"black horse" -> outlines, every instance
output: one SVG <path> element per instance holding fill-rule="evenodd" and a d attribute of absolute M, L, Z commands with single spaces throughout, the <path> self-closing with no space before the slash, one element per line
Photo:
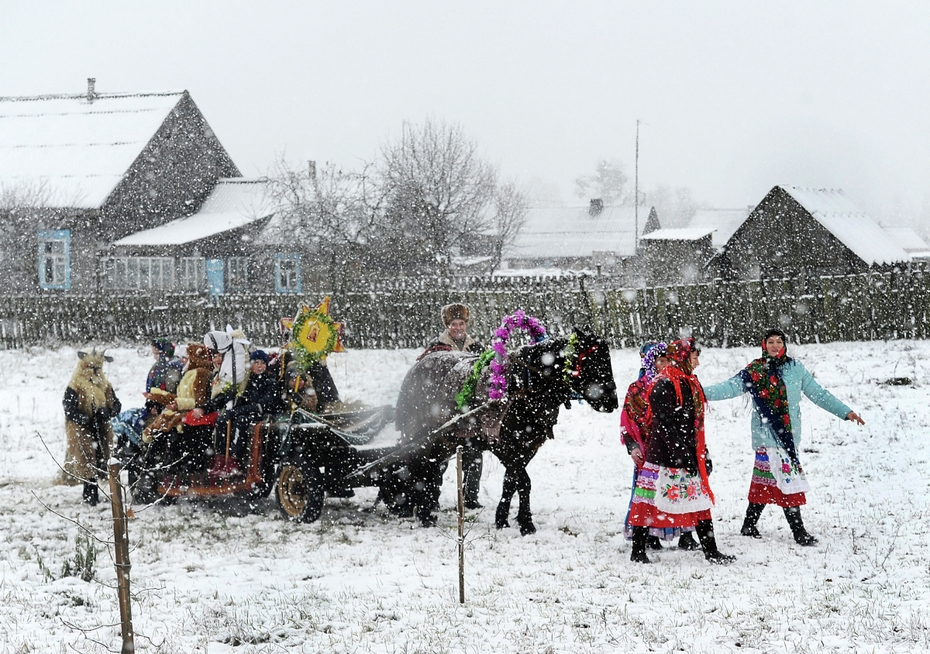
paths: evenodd
<path fill-rule="evenodd" d="M 607 342 L 597 336 L 576 328 L 571 336 L 549 339 L 537 344 L 523 346 L 508 356 L 505 365 L 508 392 L 502 401 L 488 401 L 490 370 L 485 368 L 478 380 L 468 408 L 472 413 L 436 439 L 429 436 L 459 413 L 456 398 L 473 369 L 477 356 L 455 352 L 437 352 L 429 354 L 417 362 L 404 378 L 397 404 L 396 425 L 407 442 L 424 441 L 423 449 L 408 461 L 410 477 L 402 494 L 406 512 L 414 511 L 424 526 L 436 522 L 432 512 L 438 498 L 443 466 L 463 440 L 469 439 L 474 446 L 491 451 L 505 467 L 502 497 L 496 512 L 496 527 L 507 528 L 511 502 L 515 493 L 519 494 L 518 524 L 523 535 L 535 532 L 530 503 L 531 481 L 526 468 L 542 444 L 552 436 L 561 405 L 570 408 L 570 400 L 576 397 L 585 399 L 596 411 L 611 412 L 619 406 Z"/>

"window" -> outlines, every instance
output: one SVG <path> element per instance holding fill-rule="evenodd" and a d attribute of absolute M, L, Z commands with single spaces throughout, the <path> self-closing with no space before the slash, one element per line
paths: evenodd
<path fill-rule="evenodd" d="M 300 254 L 275 254 L 275 291 L 279 293 L 299 293 L 301 289 L 300 278 Z"/>
<path fill-rule="evenodd" d="M 200 291 L 204 289 L 206 284 L 206 270 L 205 259 L 198 257 L 185 257 L 180 259 L 179 272 L 179 290 L 184 291 Z"/>
<path fill-rule="evenodd" d="M 70 290 L 70 230 L 38 231 L 38 250 L 39 284 L 41 289 L 53 289 Z"/>
<path fill-rule="evenodd" d="M 248 285 L 248 265 L 249 261 L 248 257 L 230 257 L 228 260 L 228 287 L 230 291 L 237 291 L 246 290 Z"/>
<path fill-rule="evenodd" d="M 174 288 L 174 259 L 170 257 L 114 257 L 103 260 L 104 282 L 106 288 L 114 290 L 170 290 Z"/>

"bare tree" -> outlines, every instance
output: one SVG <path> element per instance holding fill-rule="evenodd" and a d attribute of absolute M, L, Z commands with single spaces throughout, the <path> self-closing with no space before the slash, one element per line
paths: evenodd
<path fill-rule="evenodd" d="M 498 173 L 493 166 L 478 157 L 476 143 L 466 137 L 461 127 L 427 120 L 419 127 L 405 122 L 400 139 L 383 147 L 379 169 L 383 193 L 385 198 L 385 243 L 392 261 L 405 267 L 411 272 L 436 272 L 447 275 L 451 268 L 451 256 L 470 240 L 486 237 L 495 228 L 495 214 L 489 209 L 494 201 Z"/>
<path fill-rule="evenodd" d="M 512 181 L 501 185 L 497 188 L 494 197 L 494 234 L 492 238 L 490 272 L 494 271 L 500 266 L 505 250 L 514 243 L 520 231 L 525 224 L 529 206 L 528 200 Z"/>
<path fill-rule="evenodd" d="M 36 236 L 50 199 L 50 194 L 47 184 L 43 182 L 27 183 L 0 186 L 0 275 L 10 283 L 29 279 L 36 269 Z"/>
<path fill-rule="evenodd" d="M 371 165 L 365 165 L 361 172 L 346 172 L 333 165 L 326 165 L 318 169 L 312 161 L 308 167 L 294 168 L 281 158 L 276 164 L 268 183 L 267 195 L 278 211 L 277 232 L 272 234 L 282 243 L 289 243 L 312 255 L 312 261 L 334 289 L 365 273 L 366 267 L 381 221 L 380 191 L 370 173 Z"/>
<path fill-rule="evenodd" d="M 612 205 L 624 202 L 628 194 L 625 189 L 628 179 L 623 170 L 622 164 L 614 160 L 601 160 L 596 163 L 595 174 L 576 178 L 576 195 L 581 198 L 592 198 L 601 199 L 605 205 Z"/>

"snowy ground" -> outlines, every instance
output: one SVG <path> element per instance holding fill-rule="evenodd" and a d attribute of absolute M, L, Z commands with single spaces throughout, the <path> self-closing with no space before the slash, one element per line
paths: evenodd
<path fill-rule="evenodd" d="M 760 524 L 763 540 L 738 536 L 751 466 L 747 404 L 741 399 L 711 405 L 707 436 L 715 464 L 711 480 L 719 502 L 714 514 L 721 550 L 738 555 L 736 564 L 723 568 L 707 565 L 700 554 L 666 549 L 652 566 L 631 565 L 621 525 L 629 494 L 631 462 L 617 441 L 618 414 L 600 415 L 582 405 L 563 412 L 554 441 L 546 444 L 530 467 L 537 535 L 493 528 L 493 511 L 503 468 L 488 456 L 482 492 L 485 508 L 468 525 L 466 604 L 458 604 L 455 522 L 449 473 L 437 529 L 424 529 L 372 507 L 375 491 L 363 488 L 353 499 L 328 499 L 319 523 L 289 524 L 271 501 L 255 514 L 190 502 L 138 511 L 130 526 L 136 645 L 144 652 L 914 652 L 930 650 L 930 557 L 927 530 L 930 471 L 929 342 L 894 342 L 791 347 L 823 383 L 864 416 L 866 428 L 835 420 L 805 400 L 803 458 L 814 488 L 803 516 L 821 544 L 813 549 L 795 546 L 782 515 L 769 507 Z M 61 575 L 63 564 L 75 556 L 76 520 L 103 538 L 112 533 L 108 507 L 79 505 L 80 489 L 54 485 L 55 462 L 64 450 L 61 398 L 75 361 L 74 349 L 0 351 L 0 614 L 0 652 L 98 652 L 119 650 L 118 611 L 111 558 L 101 544 L 93 581 Z M 345 397 L 374 404 L 391 402 L 416 351 L 354 351 L 331 357 L 334 375 Z M 107 371 L 125 407 L 137 406 L 149 358 L 144 350 L 117 349 Z M 704 351 L 699 376 L 707 383 L 735 374 L 757 352 L 745 349 Z M 622 388 L 636 375 L 636 353 L 615 352 L 615 375 Z M 913 386 L 880 385 L 890 377 L 911 377 Z"/>

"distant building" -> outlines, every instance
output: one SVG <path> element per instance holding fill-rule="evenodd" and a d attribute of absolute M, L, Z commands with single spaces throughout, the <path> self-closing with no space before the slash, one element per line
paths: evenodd
<path fill-rule="evenodd" d="M 636 256 L 638 237 L 661 228 L 654 208 L 638 207 L 638 213 L 633 205 L 607 206 L 595 198 L 586 206 L 552 206 L 531 208 L 528 213 L 525 225 L 510 248 L 503 255 L 509 269 L 601 270 L 605 272 L 622 272 L 628 269 Z"/>
<path fill-rule="evenodd" d="M 923 261 L 930 260 L 930 246 L 912 227 L 895 227 L 883 226 L 883 230 L 889 235 L 892 240 L 911 256 L 912 260 L 919 260 Z"/>
<path fill-rule="evenodd" d="M 85 94 L 0 98 L 0 220 L 2 232 L 1 244 L 5 292 L 99 292 L 98 253 L 109 244 L 137 231 L 149 229 L 197 211 L 220 178 L 237 177 L 240 173 L 187 91 L 131 94 L 97 94 L 91 79 Z"/>
<path fill-rule="evenodd" d="M 296 292 L 300 290 L 301 255 L 295 253 L 267 252 L 270 244 L 262 239 L 263 231 L 275 214 L 267 199 L 265 179 L 220 179 L 197 212 L 153 228 L 137 232 L 116 240 L 101 261 L 103 288 L 116 291 L 207 291 L 215 295 L 236 291 Z"/>
<path fill-rule="evenodd" d="M 743 209 L 707 208 L 697 209 L 688 224 L 688 228 L 695 229 L 712 229 L 712 246 L 715 251 L 720 250 L 728 241 L 749 215 L 753 207 L 741 208 Z"/>
<path fill-rule="evenodd" d="M 841 190 L 775 186 L 753 210 L 713 259 L 712 264 L 717 276 L 730 279 L 751 279 L 806 275 L 841 275 L 876 270 L 885 270 L 911 261 L 911 256 L 876 222 Z"/>
<path fill-rule="evenodd" d="M 710 227 L 689 227 L 685 228 L 661 229 L 643 235 L 641 239 L 641 253 L 645 275 L 645 282 L 649 285 L 670 285 L 703 281 L 706 277 L 706 265 L 715 252 L 712 240 L 714 229 Z"/>

